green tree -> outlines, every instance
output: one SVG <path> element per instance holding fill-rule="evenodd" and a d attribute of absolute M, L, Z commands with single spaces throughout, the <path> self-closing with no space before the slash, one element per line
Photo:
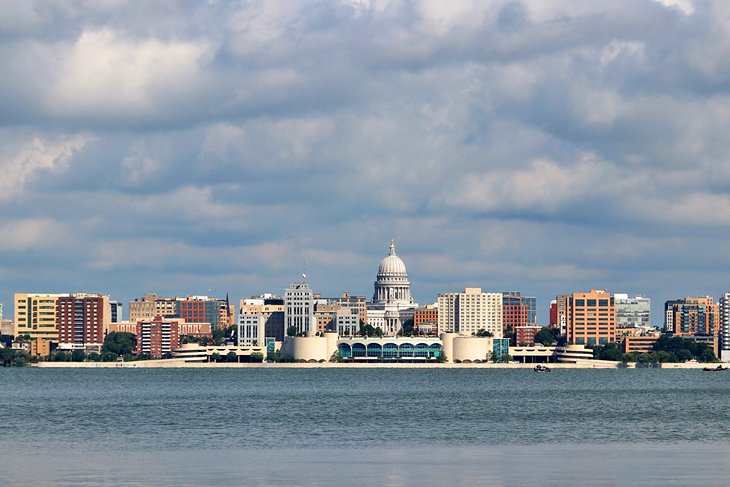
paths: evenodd
<path fill-rule="evenodd" d="M 211 362 L 219 362 L 221 358 L 221 355 L 217 352 L 215 352 L 211 354 L 210 359 Z"/>
<path fill-rule="evenodd" d="M 550 328 L 545 326 L 540 329 L 535 335 L 534 342 L 547 346 L 551 345 L 557 342 L 557 340 Z"/>
<path fill-rule="evenodd" d="M 480 329 L 476 332 L 476 336 L 479 337 L 491 337 L 495 336 L 490 332 L 485 329 Z"/>
<path fill-rule="evenodd" d="M 112 352 L 102 352 L 101 356 L 101 360 L 104 362 L 113 362 L 117 360 L 118 356 L 118 355 Z"/>
<path fill-rule="evenodd" d="M 97 352 L 90 352 L 87 356 L 87 357 L 89 361 L 98 362 L 101 360 L 101 354 Z"/>
<path fill-rule="evenodd" d="M 226 362 L 234 363 L 238 362 L 238 356 L 236 353 L 236 352 L 231 351 L 226 354 Z"/>
<path fill-rule="evenodd" d="M 102 349 L 103 352 L 113 353 L 118 356 L 123 355 L 130 355 L 136 351 L 136 337 L 133 333 L 125 332 L 109 332 L 105 338 Z"/>
<path fill-rule="evenodd" d="M 371 325 L 367 324 L 363 324 L 362 320 L 360 326 L 359 334 L 364 337 L 371 337 L 375 335 L 376 329 Z"/>
<path fill-rule="evenodd" d="M 76 362 L 82 362 L 86 359 L 86 355 L 83 350 L 73 350 L 72 354 L 71 355 L 71 361 Z"/>
<path fill-rule="evenodd" d="M 273 351 L 275 352 L 271 352 L 267 353 L 266 360 L 268 362 L 275 363 L 280 361 L 281 360 L 280 353 L 277 351 Z"/>
<path fill-rule="evenodd" d="M 413 336 L 414 328 L 414 322 L 413 318 L 408 318 L 402 323 L 402 327 L 398 334 L 402 336 Z"/>
<path fill-rule="evenodd" d="M 295 325 L 290 325 L 287 329 L 287 335 L 292 337 L 297 335 L 297 329 Z"/>

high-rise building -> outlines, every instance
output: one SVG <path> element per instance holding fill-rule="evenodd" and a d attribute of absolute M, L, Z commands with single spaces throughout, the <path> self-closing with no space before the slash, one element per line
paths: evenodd
<path fill-rule="evenodd" d="M 314 312 L 314 302 L 313 293 L 306 281 L 292 283 L 290 287 L 285 290 L 284 300 L 285 302 L 285 329 L 287 334 L 290 334 L 290 329 L 296 334 L 303 334 L 307 336 L 314 336 L 316 332 L 317 321 Z"/>
<path fill-rule="evenodd" d="M 726 362 L 730 362 L 730 292 L 724 292 L 719 301 L 719 308 L 721 326 L 720 341 L 720 359 Z"/>
<path fill-rule="evenodd" d="M 616 324 L 617 328 L 641 327 L 651 327 L 651 318 L 650 314 L 651 302 L 650 298 L 639 296 L 630 297 L 626 294 L 615 293 L 614 296 L 616 320 Z"/>
<path fill-rule="evenodd" d="M 554 328 L 559 328 L 558 320 L 557 305 L 557 300 L 553 300 L 550 302 L 549 313 L 549 327 Z"/>
<path fill-rule="evenodd" d="M 160 357 L 172 352 L 172 350 L 179 348 L 179 323 L 177 319 L 158 316 L 151 320 L 139 320 L 136 324 L 136 337 L 137 341 L 136 350 L 137 354 L 148 354 L 155 358 Z"/>
<path fill-rule="evenodd" d="M 94 345 L 101 346 L 108 331 L 111 320 L 111 309 L 108 295 L 76 293 L 69 296 L 60 296 L 56 302 L 57 309 L 56 313 L 58 325 L 58 344 L 70 344 L 82 346 Z"/>
<path fill-rule="evenodd" d="M 705 297 L 689 297 L 679 300 L 669 301 L 665 302 L 665 310 L 666 314 L 665 329 L 672 332 L 676 336 L 720 336 L 720 316 L 718 306 L 710 296 Z"/>
<path fill-rule="evenodd" d="M 526 326 L 528 323 L 528 308 L 527 304 L 523 302 L 523 297 L 517 292 L 510 292 L 510 294 L 503 294 L 502 302 L 503 308 L 503 329 L 505 333 L 513 333 L 516 327 Z"/>
<path fill-rule="evenodd" d="M 616 330 L 614 298 L 607 292 L 602 290 L 592 290 L 587 293 L 574 293 L 569 296 L 567 304 L 567 315 L 566 336 L 568 344 L 591 345 L 602 345 L 616 341 Z"/>
<path fill-rule="evenodd" d="M 31 339 L 31 354 L 37 356 L 47 356 L 51 351 L 53 345 L 58 343 L 57 301 L 59 297 L 68 296 L 68 294 L 17 293 L 15 293 L 14 299 L 15 321 L 15 335 L 29 335 Z"/>
<path fill-rule="evenodd" d="M 438 295 L 438 326 L 439 332 L 454 332 L 464 335 L 473 335 L 482 330 L 489 332 L 496 338 L 501 338 L 503 334 L 502 309 L 502 293 L 488 293 L 482 292 L 481 288 L 467 288 L 462 292 L 443 293 Z"/>

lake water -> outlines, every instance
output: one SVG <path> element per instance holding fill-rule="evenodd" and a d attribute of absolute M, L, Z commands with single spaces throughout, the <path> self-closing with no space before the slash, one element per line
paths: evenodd
<path fill-rule="evenodd" d="M 528 370 L 452 369 L 38 369 L 0 369 L 0 485 L 15 486 L 137 485 L 174 486 L 213 485 L 331 486 L 348 485 L 577 485 L 730 485 L 730 373 L 707 373 L 697 370 L 557 370 L 541 375 Z"/>

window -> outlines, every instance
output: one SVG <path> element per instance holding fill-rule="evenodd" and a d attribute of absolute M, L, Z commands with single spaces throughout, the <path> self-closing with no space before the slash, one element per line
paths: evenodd
<path fill-rule="evenodd" d="M 587 306 L 594 307 L 596 306 L 596 300 L 594 299 L 588 299 L 587 302 Z"/>
<path fill-rule="evenodd" d="M 576 299 L 575 302 L 575 306 L 585 306 L 585 300 L 583 299 Z"/>

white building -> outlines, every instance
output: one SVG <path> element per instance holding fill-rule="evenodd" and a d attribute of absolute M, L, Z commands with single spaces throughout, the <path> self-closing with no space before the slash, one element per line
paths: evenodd
<path fill-rule="evenodd" d="M 375 328 L 380 328 L 385 335 L 392 336 L 397 334 L 401 329 L 405 321 L 413 319 L 414 310 L 417 305 L 412 299 L 406 267 L 402 259 L 396 255 L 394 241 L 391 240 L 389 255 L 382 259 L 380 263 L 374 287 L 373 301 L 367 305 L 367 323 Z"/>
<path fill-rule="evenodd" d="M 289 334 L 290 327 L 294 327 L 297 335 L 302 334 L 309 336 L 314 336 L 317 330 L 317 321 L 314 312 L 314 305 L 313 292 L 309 287 L 306 281 L 292 283 L 290 288 L 286 288 L 284 297 L 285 313 L 285 333 Z"/>
<path fill-rule="evenodd" d="M 264 346 L 265 342 L 265 328 L 267 317 L 262 314 L 249 314 L 239 313 L 238 330 L 238 346 L 251 346 L 255 347 Z"/>
<path fill-rule="evenodd" d="M 502 293 L 485 293 L 479 288 L 466 288 L 464 292 L 443 293 L 438 295 L 438 328 L 440 333 L 451 332 L 466 336 L 474 335 L 481 330 L 485 330 L 491 333 L 496 338 L 501 338 L 503 329 L 502 298 Z"/>
<path fill-rule="evenodd" d="M 627 294 L 616 293 L 614 297 L 616 324 L 616 328 L 639 327 L 651 327 L 651 302 L 650 298 L 639 296 L 631 297 Z"/>

